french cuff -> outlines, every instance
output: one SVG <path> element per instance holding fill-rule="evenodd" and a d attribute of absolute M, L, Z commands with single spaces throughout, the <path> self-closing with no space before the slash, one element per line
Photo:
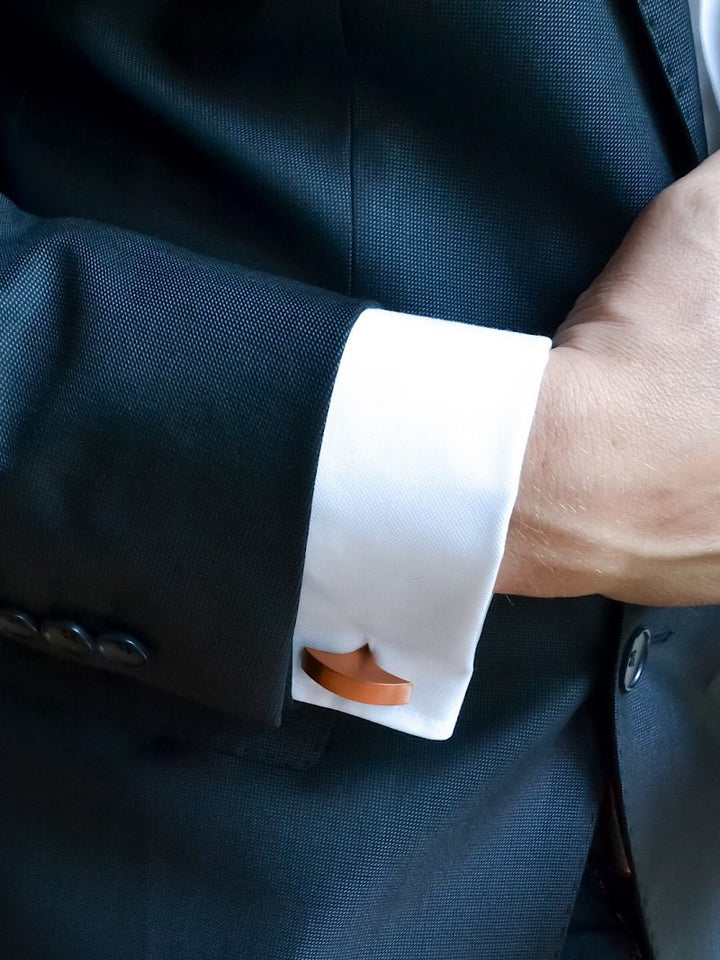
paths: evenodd
<path fill-rule="evenodd" d="M 475 652 L 501 562 L 528 437 L 551 344 L 550 338 L 371 308 L 360 314 L 349 336 L 337 374 L 320 451 L 293 645 L 292 698 L 347 713 L 420 737 L 441 740 L 451 737 L 472 672 Z M 304 647 L 346 654 L 367 644 L 380 668 L 413 683 L 407 704 L 387 706 L 364 703 L 332 692 L 311 678 L 302 665 Z"/>

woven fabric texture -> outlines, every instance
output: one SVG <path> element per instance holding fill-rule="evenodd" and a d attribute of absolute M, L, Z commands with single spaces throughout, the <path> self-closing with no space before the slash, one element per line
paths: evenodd
<path fill-rule="evenodd" d="M 614 716 L 626 746 L 620 766 L 655 960 L 716 957 L 717 892 L 677 887 L 672 926 L 661 922 L 672 884 L 656 887 L 654 869 L 687 878 L 720 795 L 704 792 L 685 844 L 661 844 L 641 820 L 655 798 L 658 822 L 672 832 L 682 813 L 653 775 L 672 780 L 677 750 L 687 758 L 677 796 L 702 779 L 703 758 L 684 743 L 718 717 L 696 711 L 697 699 L 662 699 L 651 656 L 647 695 L 614 705 L 616 659 L 625 639 L 618 606 L 597 596 L 556 602 L 495 596 L 479 643 L 475 673 L 454 737 L 436 744 L 288 701 L 288 664 L 317 455 L 335 371 L 352 321 L 366 305 L 549 336 L 610 255 L 642 206 L 703 155 L 683 4 L 621 0 L 361 0 L 203 0 L 0 0 L 0 600 L 33 614 L 76 618 L 92 631 L 125 628 L 146 643 L 150 658 L 141 671 L 50 655 L 39 647 L 0 640 L 0 954 L 10 960 L 553 960 L 560 954 L 591 842 L 604 780 L 616 765 Z M 674 646 L 692 633 L 693 612 L 655 614 Z M 706 646 L 683 647 L 702 677 Z M 716 608 L 703 621 L 704 635 L 720 632 Z M 652 765 L 640 746 L 652 726 Z M 694 954 L 682 952 L 691 925 Z"/>

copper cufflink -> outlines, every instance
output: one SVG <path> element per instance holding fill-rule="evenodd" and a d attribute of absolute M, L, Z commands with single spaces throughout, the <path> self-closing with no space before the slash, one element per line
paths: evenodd
<path fill-rule="evenodd" d="M 332 653 L 305 646 L 302 652 L 301 663 L 303 670 L 316 682 L 329 691 L 347 699 L 371 705 L 400 705 L 409 703 L 412 692 L 412 683 L 383 670 L 375 660 L 368 644 L 349 653 Z"/>

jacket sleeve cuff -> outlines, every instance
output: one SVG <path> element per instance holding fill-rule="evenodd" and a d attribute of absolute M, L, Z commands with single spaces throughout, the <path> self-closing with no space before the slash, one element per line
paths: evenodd
<path fill-rule="evenodd" d="M 292 698 L 338 710 L 428 739 L 446 739 L 452 734 L 473 668 L 474 655 L 500 566 L 530 428 L 551 344 L 550 338 L 370 308 L 362 311 L 349 336 L 336 377 L 318 463 L 294 641 Z M 301 668 L 301 652 L 305 645 L 344 654 L 368 643 L 381 668 L 413 682 L 411 702 L 397 706 L 369 705 L 338 696 L 313 681 Z"/>

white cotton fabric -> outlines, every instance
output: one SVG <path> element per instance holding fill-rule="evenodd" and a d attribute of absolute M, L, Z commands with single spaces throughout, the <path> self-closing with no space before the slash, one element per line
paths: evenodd
<path fill-rule="evenodd" d="M 429 739 L 446 739 L 452 734 L 472 671 L 474 654 L 502 558 L 511 512 L 516 498 L 524 452 L 551 343 L 549 338 L 370 308 L 360 315 L 350 334 L 336 378 L 319 459 L 294 644 L 292 696 L 297 700 L 336 709 Z M 302 671 L 299 654 L 305 645 L 333 652 L 349 652 L 368 642 L 380 667 L 414 683 L 410 704 L 400 706 L 369 706 L 331 694 Z"/>

